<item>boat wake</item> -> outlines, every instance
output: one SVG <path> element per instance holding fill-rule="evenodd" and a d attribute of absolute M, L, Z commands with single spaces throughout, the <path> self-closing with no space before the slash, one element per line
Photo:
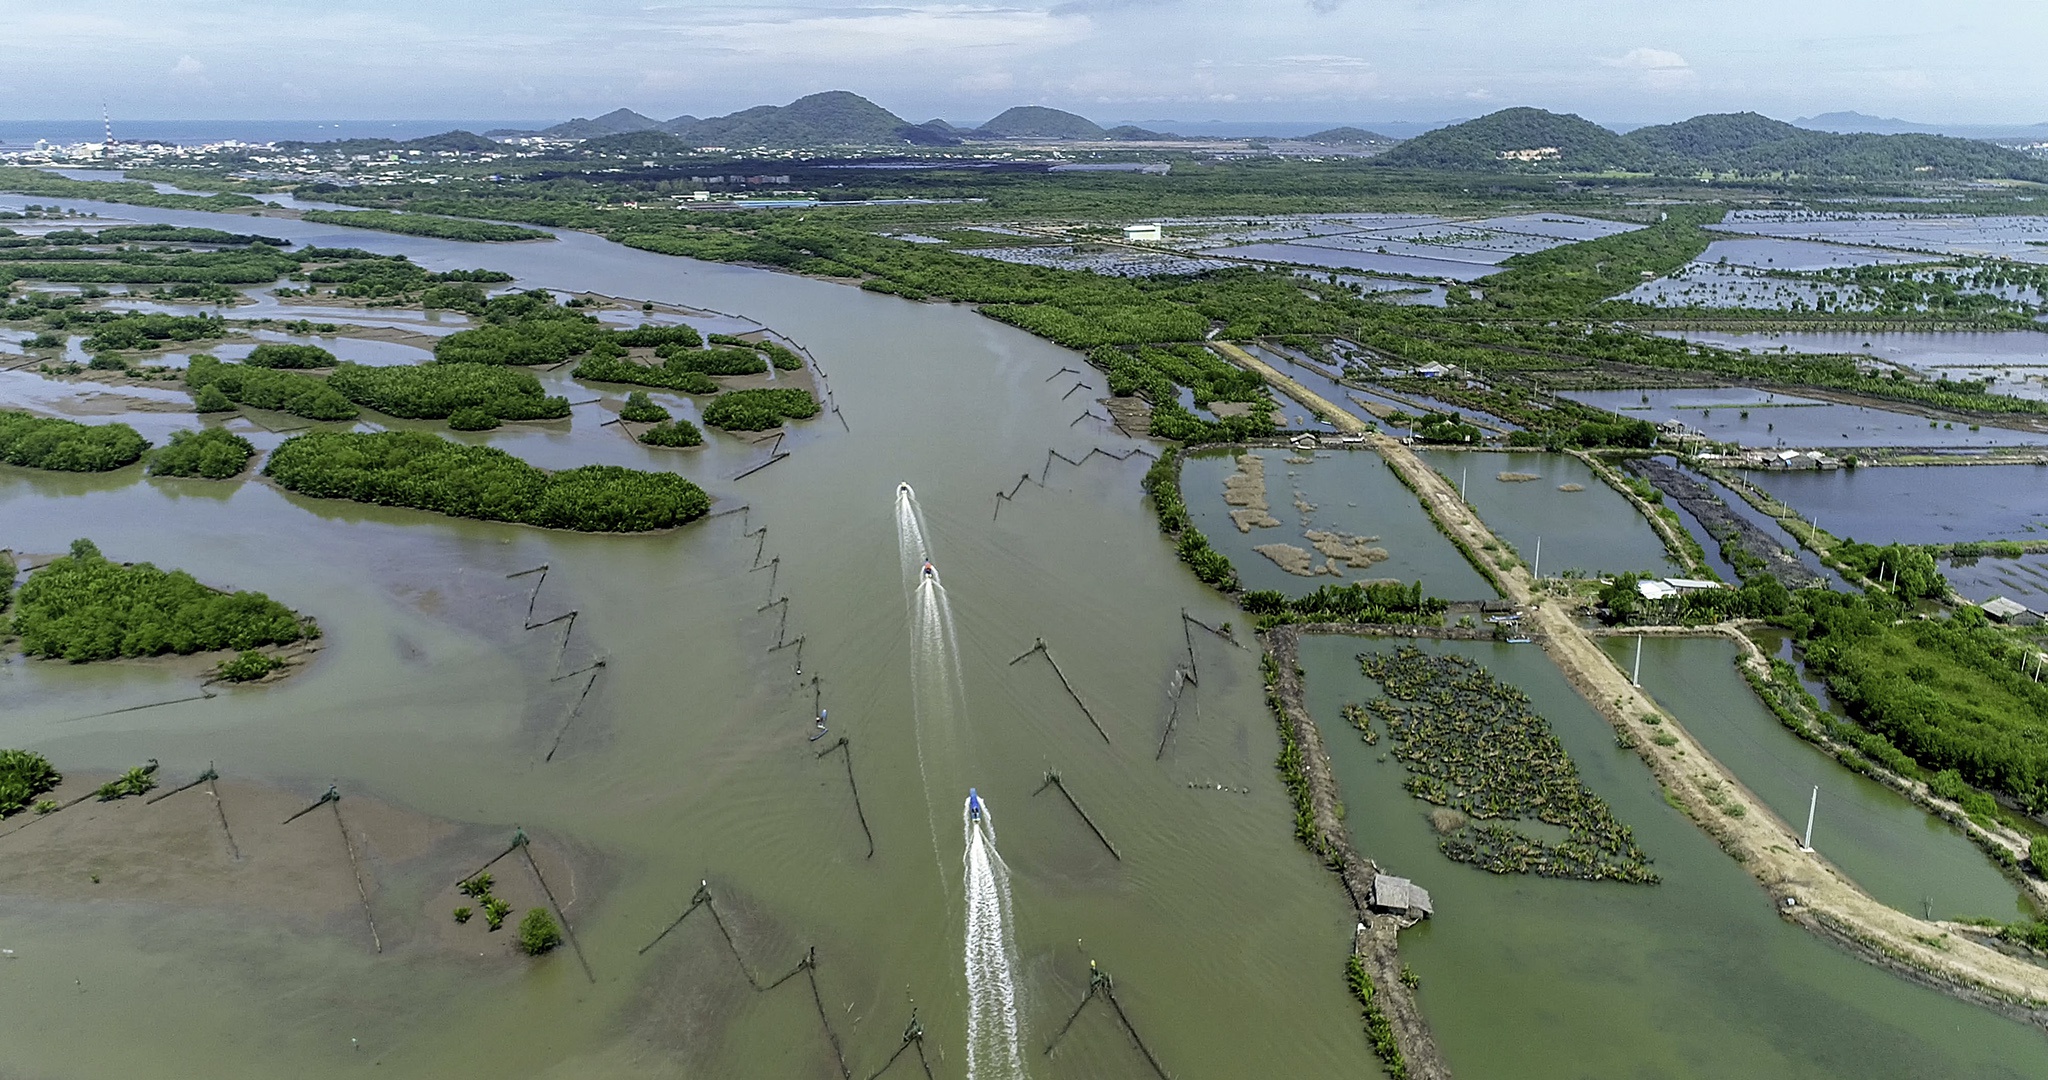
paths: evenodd
<path fill-rule="evenodd" d="M 971 1080 L 1009 1080 L 1024 1077 L 1014 976 L 1016 959 L 1010 921 L 1009 872 L 996 848 L 993 821 L 985 802 L 971 798 L 963 810 L 966 911 L 964 962 L 968 990 L 967 1075 Z"/>

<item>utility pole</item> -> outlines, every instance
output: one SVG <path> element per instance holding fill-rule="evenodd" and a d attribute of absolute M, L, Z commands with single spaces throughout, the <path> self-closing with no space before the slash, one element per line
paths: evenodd
<path fill-rule="evenodd" d="M 1809 816 L 1803 840 L 1799 848 L 1803 852 L 1810 853 L 1814 850 L 1811 843 L 1812 830 L 1817 806 L 1818 786 L 1814 785 L 1809 808 Z"/>
<path fill-rule="evenodd" d="M 1466 493 L 1466 481 L 1469 470 L 1469 466 L 1461 468 L 1460 492 L 1461 500 L 1469 502 Z"/>
<path fill-rule="evenodd" d="M 1539 535 L 1537 542 L 1535 558 L 1532 568 L 1532 576 L 1536 581 L 1540 581 L 1540 564 L 1542 545 L 1542 539 Z"/>
<path fill-rule="evenodd" d="M 1639 634 L 1637 640 L 1637 647 L 1632 678 L 1632 686 L 1640 689 L 1640 669 L 1643 650 L 1643 636 Z"/>

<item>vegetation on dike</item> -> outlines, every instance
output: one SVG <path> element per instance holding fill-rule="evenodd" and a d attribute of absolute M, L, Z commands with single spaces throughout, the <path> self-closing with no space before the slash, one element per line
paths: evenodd
<path fill-rule="evenodd" d="M 1210 545 L 1205 535 L 1192 523 L 1183 500 L 1179 483 L 1181 450 L 1169 447 L 1147 471 L 1142 482 L 1143 488 L 1152 498 L 1160 529 L 1174 541 L 1177 556 L 1190 567 L 1199 580 L 1226 592 L 1236 591 L 1239 577 L 1228 557 Z"/>
<path fill-rule="evenodd" d="M 0 749 L 0 817 L 13 814 L 31 805 L 38 796 L 54 788 L 63 779 L 42 754 L 16 749 Z"/>
<path fill-rule="evenodd" d="M 1367 711 L 1387 726 L 1395 755 L 1411 773 L 1404 786 L 1415 798 L 1461 812 L 1475 822 L 1450 833 L 1439 844 L 1446 857 L 1497 873 L 1531 873 L 1549 877 L 1651 883 L 1659 881 L 1628 827 L 1617 820 L 1604 800 L 1585 786 L 1566 750 L 1521 690 L 1496 680 L 1476 662 L 1456 655 L 1430 655 L 1411 645 L 1391 653 L 1360 653 L 1361 672 L 1380 685 L 1384 695 L 1366 704 Z M 1504 823 L 1530 818 L 1568 831 L 1564 840 L 1552 842 L 1528 836 Z"/>
<path fill-rule="evenodd" d="M 163 571 L 148 563 L 125 565 L 107 560 L 90 540 L 80 539 L 72 543 L 70 553 L 35 569 L 20 589 L 11 625 L 27 655 L 79 662 L 225 649 L 248 650 L 265 645 L 286 644 L 319 634 L 316 624 L 258 592 L 222 592 L 207 587 L 182 571 Z"/>
<path fill-rule="evenodd" d="M 334 367 L 337 362 L 335 355 L 327 349 L 310 345 L 282 343 L 264 343 L 256 346 L 242 362 L 253 367 L 292 369 L 317 369 Z"/>
<path fill-rule="evenodd" d="M 1448 604 L 1442 599 L 1424 596 L 1420 580 L 1407 587 L 1396 582 L 1363 582 L 1344 585 L 1325 585 L 1301 597 L 1291 599 L 1275 589 L 1245 592 L 1239 599 L 1242 609 L 1256 616 L 1259 630 L 1290 623 L 1320 623 L 1333 622 L 1406 625 L 1439 625 Z"/>
<path fill-rule="evenodd" d="M 195 392 L 195 405 L 201 411 L 221 411 L 207 407 L 215 399 L 203 400 L 196 396 L 210 389 L 228 401 L 252 407 L 278 411 L 317 421 L 353 420 L 361 414 L 357 406 L 323 380 L 295 372 L 225 363 L 213 356 L 202 354 L 190 358 L 185 377 L 187 387 Z"/>
<path fill-rule="evenodd" d="M 447 419 L 460 410 L 478 409 L 499 420 L 561 419 L 571 414 L 566 398 L 547 395 L 538 380 L 531 372 L 496 364 L 437 362 L 413 366 L 371 366 L 343 362 L 327 379 L 327 386 L 353 403 L 391 415 L 412 419 Z"/>
<path fill-rule="evenodd" d="M 707 425 L 730 431 L 758 431 L 779 427 L 788 419 L 805 419 L 816 416 L 821 410 L 820 404 L 808 390 L 792 388 L 761 388 L 733 391 L 719 396 L 703 409 L 702 418 Z"/>
<path fill-rule="evenodd" d="M 1285 708 L 1278 692 L 1279 673 L 1277 663 L 1270 651 L 1265 651 L 1261 658 L 1267 702 L 1278 727 L 1281 746 L 1275 764 L 1294 809 L 1294 836 L 1327 864 L 1334 866 L 1337 855 L 1317 828 L 1307 775 L 1305 755 L 1294 733 Z"/>
<path fill-rule="evenodd" d="M 287 439 L 270 457 L 263 472 L 288 490 L 309 496 L 413 508 L 456 516 L 590 532 L 631 532 L 667 528 L 693 521 L 708 512 L 710 499 L 698 486 L 679 476 L 596 464 L 550 474 L 496 448 L 467 446 L 424 432 L 313 432 Z"/>
<path fill-rule="evenodd" d="M 686 419 L 673 419 L 660 422 L 639 434 L 638 441 L 647 445 L 670 448 L 683 448 L 699 446 L 703 444 L 703 436 L 700 429 Z"/>
<path fill-rule="evenodd" d="M 303 213 L 302 219 L 315 223 L 469 242 L 503 242 L 552 239 L 552 233 L 508 225 L 423 214 L 380 211 L 338 211 L 310 210 Z"/>
<path fill-rule="evenodd" d="M 127 424 L 88 425 L 69 420 L 35 417 L 24 413 L 0 410 L 0 463 L 57 471 L 82 472 L 104 472 L 124 467 L 140 459 L 151 444 Z"/>
<path fill-rule="evenodd" d="M 199 431 L 177 431 L 172 433 L 169 443 L 150 454 L 147 469 L 151 476 L 195 477 L 218 480 L 232 478 L 242 472 L 255 452 L 254 446 L 246 439 L 223 428 L 210 428 Z"/>
<path fill-rule="evenodd" d="M 1390 1080 L 1406 1080 L 1408 1073 L 1405 1061 L 1394 1035 L 1391 1023 L 1376 1001 L 1376 988 L 1358 956 L 1354 953 L 1347 959 L 1346 974 L 1347 984 L 1362 1010 L 1361 1017 L 1369 1041 Z"/>

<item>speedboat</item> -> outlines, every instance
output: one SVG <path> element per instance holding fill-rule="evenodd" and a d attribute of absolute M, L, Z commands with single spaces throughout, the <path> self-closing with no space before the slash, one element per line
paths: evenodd
<path fill-rule="evenodd" d="M 900 482 L 898 490 L 899 495 L 908 495 L 912 493 L 910 485 L 906 482 Z"/>
<path fill-rule="evenodd" d="M 968 809 L 970 821 L 979 822 L 983 815 L 983 805 L 975 788 L 970 787 Z"/>
<path fill-rule="evenodd" d="M 936 578 L 936 572 L 935 568 L 930 560 L 926 559 L 923 563 L 921 574 L 925 577 L 930 578 Z"/>

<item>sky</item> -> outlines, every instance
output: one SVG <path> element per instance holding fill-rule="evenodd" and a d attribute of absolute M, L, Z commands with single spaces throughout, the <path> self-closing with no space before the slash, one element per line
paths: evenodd
<path fill-rule="evenodd" d="M 912 120 L 980 121 L 1016 103 L 1062 107 L 1099 120 L 1453 120 L 1513 105 L 1537 105 L 1612 123 L 1669 121 L 1705 112 L 1755 110 L 1784 119 L 1846 109 L 1925 122 L 2006 124 L 2048 121 L 2048 66 L 2038 59 L 2048 35 L 2048 0 L 1316 0 L 1049 0 L 997 3 L 520 0 L 61 0 L 0 0 L 0 121 L 96 117 L 102 100 L 122 119 L 510 118 L 561 119 L 625 106 L 658 118 L 713 115 L 829 89 L 851 89 Z"/>

